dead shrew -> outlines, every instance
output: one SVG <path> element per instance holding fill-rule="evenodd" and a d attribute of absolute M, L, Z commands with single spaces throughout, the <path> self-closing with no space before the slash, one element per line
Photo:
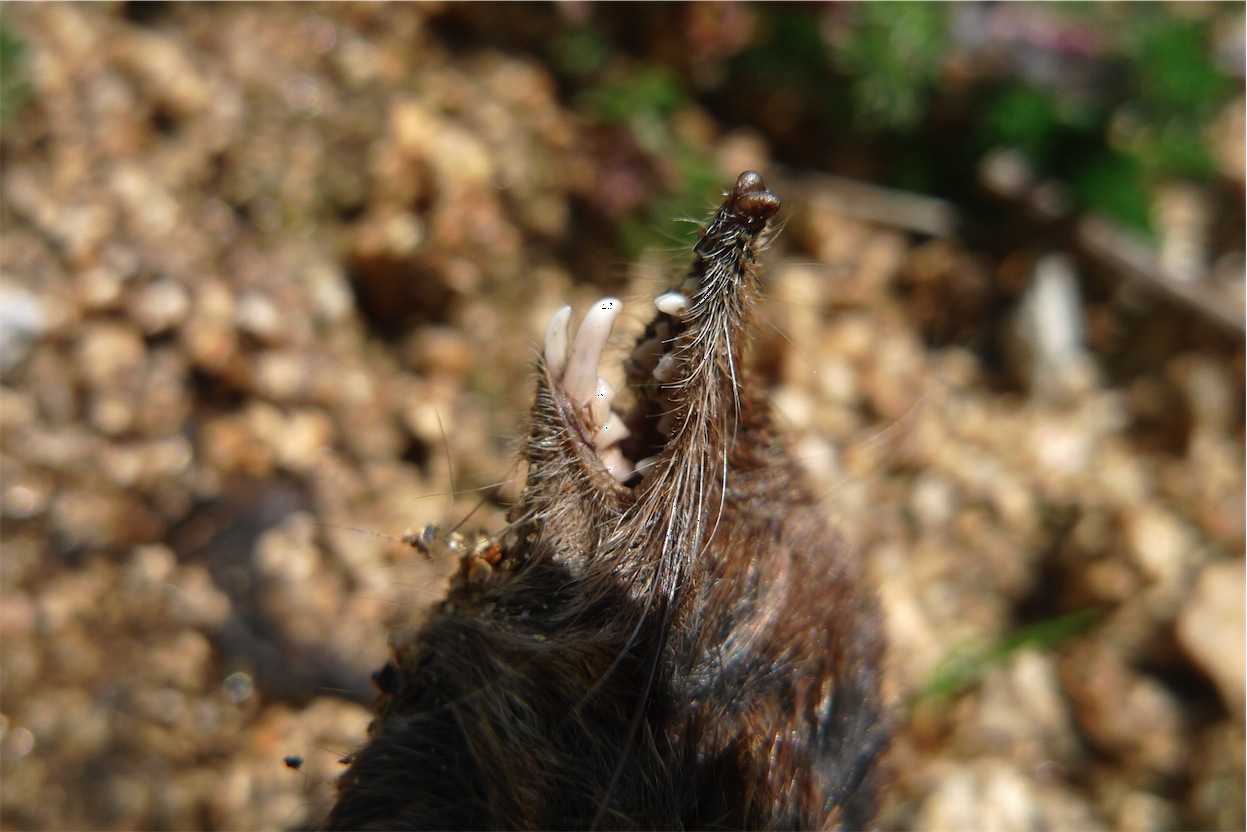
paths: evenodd
<path fill-rule="evenodd" d="M 762 285 L 757 259 L 780 204 L 755 172 L 742 173 L 694 247 L 694 264 L 679 286 L 655 299 L 658 312 L 624 364 L 628 394 L 618 396 L 598 368 L 621 302 L 608 298 L 593 306 L 572 337 L 566 306 L 549 323 L 526 443 L 527 482 L 506 532 L 496 539 L 427 535 L 419 545 L 462 558 L 448 598 L 421 624 L 391 636 L 392 659 L 375 677 L 381 692 L 368 743 L 353 756 L 326 826 L 333 829 L 390 828 L 864 828 L 874 817 L 889 733 L 880 688 L 883 641 L 876 595 L 862 583 L 858 560 L 839 540 L 772 425 L 764 395 L 746 374 L 745 354 Z"/>

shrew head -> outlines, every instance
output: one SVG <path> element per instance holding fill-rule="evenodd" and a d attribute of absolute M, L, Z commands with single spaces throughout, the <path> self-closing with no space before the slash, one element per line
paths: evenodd
<path fill-rule="evenodd" d="M 717 429 L 730 426 L 738 416 L 741 357 L 752 328 L 752 310 L 759 290 L 756 257 L 781 200 L 766 188 L 758 172 L 743 172 L 701 234 L 691 269 L 676 287 L 654 298 L 656 313 L 623 363 L 626 391 L 617 391 L 600 368 L 602 354 L 623 303 L 610 297 L 598 301 L 585 315 L 574 337 L 570 331 L 571 308 L 563 307 L 554 314 L 547 329 L 530 450 L 530 462 L 554 461 L 553 454 L 571 452 L 570 456 L 591 464 L 593 456 L 618 487 L 587 471 L 586 480 L 627 504 L 657 470 L 670 472 L 674 464 L 696 465 L 708 455 L 722 455 L 724 439 Z"/>

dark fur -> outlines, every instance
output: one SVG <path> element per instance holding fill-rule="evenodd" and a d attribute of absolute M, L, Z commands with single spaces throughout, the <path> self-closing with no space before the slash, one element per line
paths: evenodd
<path fill-rule="evenodd" d="M 448 598 L 419 629 L 392 638 L 393 661 L 376 675 L 381 692 L 370 740 L 342 777 L 328 828 L 863 828 L 873 820 L 888 732 L 880 693 L 881 631 L 874 593 L 861 584 L 858 563 L 834 534 L 771 425 L 764 398 L 742 373 L 760 287 L 756 258 L 779 203 L 756 174 L 745 173 L 705 230 L 683 290 L 691 299 L 689 314 L 676 321 L 659 314 L 646 334 L 665 333 L 664 348 L 680 361 L 680 379 L 661 386 L 633 361 L 628 374 L 636 393 L 629 456 L 660 452 L 660 460 L 635 487 L 624 486 L 607 474 L 572 403 L 543 362 L 527 442 L 528 482 L 510 528 L 497 544 L 437 540 L 444 553 L 460 547 L 461 570 Z M 673 415 L 670 436 L 658 437 L 653 424 L 661 411 Z"/>

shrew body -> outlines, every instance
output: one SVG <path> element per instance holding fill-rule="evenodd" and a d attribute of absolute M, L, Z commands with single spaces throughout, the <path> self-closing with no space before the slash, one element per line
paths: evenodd
<path fill-rule="evenodd" d="M 452 536 L 429 544 L 462 558 L 450 595 L 420 626 L 392 636 L 393 660 L 376 675 L 381 694 L 369 739 L 342 777 L 329 828 L 862 828 L 872 823 L 888 736 L 880 690 L 881 632 L 875 594 L 861 583 L 858 562 L 835 535 L 772 426 L 765 399 L 746 375 L 744 358 L 762 285 L 757 259 L 780 203 L 755 172 L 743 173 L 704 231 L 683 284 L 654 300 L 658 311 L 624 365 L 628 394 L 617 397 L 597 369 L 620 302 L 606 298 L 587 314 L 573 338 L 568 332 L 569 309 L 556 312 L 546 336 L 524 455 L 529 466 L 525 490 L 501 539 L 468 544 Z"/>

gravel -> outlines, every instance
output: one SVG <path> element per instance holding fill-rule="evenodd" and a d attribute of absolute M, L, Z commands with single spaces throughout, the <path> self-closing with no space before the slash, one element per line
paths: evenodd
<path fill-rule="evenodd" d="M 3 19 L 27 46 L 30 100 L 0 131 L 4 163 L 0 274 L 0 820 L 6 828 L 311 828 L 326 808 L 341 758 L 365 738 L 372 671 L 384 662 L 387 627 L 410 619 L 441 594 L 453 564 L 423 561 L 399 538 L 430 523 L 499 529 L 522 474 L 509 455 L 531 393 L 527 374 L 548 315 L 565 302 L 581 308 L 607 292 L 624 298 L 638 326 L 650 297 L 686 256 L 661 252 L 625 265 L 600 229 L 670 176 L 671 162 L 568 106 L 550 69 L 522 51 L 460 42 L 438 26 L 440 5 L 176 6 L 137 20 L 118 5 L 6 5 Z M 759 134 L 725 128 L 693 103 L 672 118 L 725 184 L 753 166 L 786 201 L 786 228 L 766 257 L 773 284 L 755 357 L 795 448 L 880 587 L 891 645 L 888 685 L 900 718 L 885 828 L 1242 828 L 1244 821 L 1244 350 L 1185 314 L 1087 273 L 1042 316 L 1083 314 L 1087 329 L 1029 362 L 1004 357 L 1020 297 L 1000 290 L 1054 262 L 1022 247 L 1003 259 L 951 237 L 928 238 L 851 217 L 794 171 L 777 168 Z"/>

